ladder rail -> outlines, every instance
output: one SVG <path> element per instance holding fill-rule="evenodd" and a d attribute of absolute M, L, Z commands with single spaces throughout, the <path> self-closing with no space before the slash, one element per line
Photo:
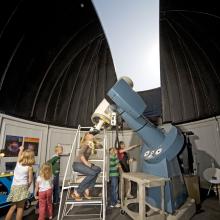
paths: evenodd
<path fill-rule="evenodd" d="M 63 194 L 65 183 L 68 170 L 70 161 L 72 156 L 73 151 L 75 144 L 77 138 L 80 130 L 81 126 L 79 125 L 74 139 L 72 143 L 71 149 L 67 164 L 64 175 L 62 184 L 61 195 L 60 197 L 62 201 L 63 195 Z M 60 220 L 61 204 L 59 204 L 59 207 L 57 220 Z M 61 200 L 60 202 L 62 202 Z"/>
<path fill-rule="evenodd" d="M 105 182 L 106 184 L 106 162 L 107 140 L 106 129 L 104 129 L 104 140 L 102 141 L 104 141 L 103 145 L 104 143 L 103 150 L 103 168 L 102 183 L 103 184 L 102 191 L 102 201 L 103 199 L 102 204 L 102 219 L 105 220 L 106 206 L 106 193 L 107 191 L 106 186 Z"/>
<path fill-rule="evenodd" d="M 64 217 L 66 212 L 67 212 L 67 206 L 64 205 L 63 210 L 61 217 L 62 220 L 63 218 Z M 65 204 L 70 193 L 70 189 L 67 190 L 67 195 L 65 199 L 65 203 L 63 204 Z"/>

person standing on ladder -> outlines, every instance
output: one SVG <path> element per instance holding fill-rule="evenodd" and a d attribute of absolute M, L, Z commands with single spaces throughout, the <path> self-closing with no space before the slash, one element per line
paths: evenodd
<path fill-rule="evenodd" d="M 95 144 L 95 140 L 94 135 L 90 133 L 86 133 L 82 139 L 81 141 L 80 148 L 80 149 L 77 156 L 76 154 L 76 159 L 73 164 L 73 170 L 82 174 L 86 176 L 83 180 L 79 185 L 77 189 L 76 189 L 71 193 L 71 197 L 77 201 L 81 201 L 82 200 L 81 195 L 83 194 L 86 199 L 91 199 L 90 192 L 90 191 L 95 185 L 98 176 L 101 171 L 101 168 L 89 162 L 89 158 L 91 154 L 95 154 L 96 153 Z"/>

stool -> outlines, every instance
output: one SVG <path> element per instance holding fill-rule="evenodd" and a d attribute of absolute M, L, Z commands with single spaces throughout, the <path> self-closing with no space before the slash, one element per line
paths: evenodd
<path fill-rule="evenodd" d="M 216 187 L 216 192 L 218 196 L 220 202 L 220 169 L 213 167 L 209 168 L 207 168 L 203 173 L 204 180 L 205 178 L 210 184 L 209 190 L 208 191 L 207 195 L 208 197 L 210 192 L 212 188 L 212 187 Z"/>

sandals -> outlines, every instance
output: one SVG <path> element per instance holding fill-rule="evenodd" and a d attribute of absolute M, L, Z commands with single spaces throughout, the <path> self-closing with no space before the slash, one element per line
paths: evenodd
<path fill-rule="evenodd" d="M 85 193 L 83 194 L 86 199 L 91 200 L 92 198 L 93 197 L 89 196 L 90 195 Z"/>
<path fill-rule="evenodd" d="M 82 201 L 82 197 L 81 199 L 80 195 L 76 195 L 75 192 L 73 192 L 69 195 L 76 201 Z"/>
<path fill-rule="evenodd" d="M 74 192 L 73 192 L 69 195 L 76 201 L 82 201 L 82 199 L 81 197 L 78 193 Z M 92 198 L 93 197 L 89 196 L 89 192 L 87 191 L 88 192 L 84 192 L 84 194 L 83 194 L 86 199 L 91 200 Z"/>
<path fill-rule="evenodd" d="M 91 200 L 92 198 L 89 194 L 89 190 L 87 188 L 84 193 L 85 194 L 83 194 L 86 199 Z"/>

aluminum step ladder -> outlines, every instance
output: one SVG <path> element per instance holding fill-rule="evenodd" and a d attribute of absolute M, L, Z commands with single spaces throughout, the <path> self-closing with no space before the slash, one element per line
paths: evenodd
<path fill-rule="evenodd" d="M 107 195 L 107 186 L 108 170 L 107 159 L 108 155 L 107 146 L 107 137 L 105 129 L 100 135 L 103 135 L 103 140 L 102 144 L 103 148 L 95 150 L 97 151 L 96 155 L 91 155 L 89 161 L 102 168 L 102 170 L 97 179 L 94 189 L 99 189 L 100 195 L 94 197 L 93 196 L 91 200 L 85 199 L 81 201 L 76 201 L 72 199 L 70 195 L 73 190 L 78 187 L 84 176 L 81 174 L 72 170 L 72 165 L 75 158 L 79 149 L 80 143 L 80 139 L 83 132 L 88 131 L 91 127 L 82 127 L 79 125 L 74 138 L 72 145 L 70 154 L 67 163 L 63 180 L 60 199 L 60 203 L 59 207 L 57 220 L 68 219 L 65 217 L 74 217 L 74 220 L 79 219 L 94 219 L 105 220 L 106 215 Z M 78 209 L 75 208 L 78 207 Z"/>

